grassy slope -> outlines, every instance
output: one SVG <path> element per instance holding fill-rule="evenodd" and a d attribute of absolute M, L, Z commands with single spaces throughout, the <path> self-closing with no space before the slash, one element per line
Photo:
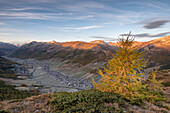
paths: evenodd
<path fill-rule="evenodd" d="M 92 89 L 90 90 L 86 90 L 78 92 L 70 93 L 66 92 L 62 92 L 51 94 L 42 94 L 38 96 L 33 96 L 25 99 L 19 100 L 4 101 L 0 103 L 0 109 L 1 109 L 12 112 L 42 112 L 46 113 L 50 112 L 65 113 L 69 112 L 76 113 L 81 113 L 85 112 L 88 113 L 98 113 L 102 112 L 109 113 L 115 112 L 116 113 L 126 112 L 128 113 L 149 112 L 162 113 L 160 112 L 168 113 L 168 110 L 170 110 L 170 106 L 168 103 L 162 102 L 157 102 L 153 104 L 151 103 L 145 102 L 139 105 L 133 105 L 131 104 L 126 100 L 119 95 L 111 93 L 105 93 Z"/>

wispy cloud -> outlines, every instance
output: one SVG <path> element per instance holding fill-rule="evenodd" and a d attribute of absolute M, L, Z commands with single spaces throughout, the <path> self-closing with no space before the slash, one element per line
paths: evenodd
<path fill-rule="evenodd" d="M 166 24 L 166 23 L 170 22 L 169 20 L 157 20 L 152 22 L 151 22 L 143 26 L 144 28 L 148 29 L 152 29 L 159 28 Z"/>
<path fill-rule="evenodd" d="M 150 7 L 157 8 L 158 10 L 169 11 L 170 11 L 169 9 L 169 5 L 168 4 L 167 5 L 165 1 L 165 3 L 160 0 L 157 0 L 153 1 L 153 0 L 144 4 L 148 5 Z"/>
<path fill-rule="evenodd" d="M 97 28 L 104 27 L 102 26 L 86 26 L 84 27 L 66 27 L 60 28 L 58 29 L 65 30 L 84 30 Z"/>
<path fill-rule="evenodd" d="M 147 7 L 152 8 L 160 10 L 164 10 L 164 11 L 168 9 L 169 8 L 168 5 L 160 0 L 148 0 L 150 1 L 147 0 L 147 3 L 146 0 L 142 0 L 144 1 L 128 1 L 121 4 L 131 5 L 138 6 L 139 6 L 143 8 L 149 8 Z"/>
<path fill-rule="evenodd" d="M 107 9 L 108 7 L 103 4 L 97 2 L 91 1 L 87 1 L 89 2 L 77 2 L 73 4 L 70 5 L 70 4 L 63 5 L 65 6 L 64 9 L 64 10 L 76 12 L 82 12 L 83 10 L 83 12 L 88 10 L 95 9 Z"/>
<path fill-rule="evenodd" d="M 164 33 L 155 34 L 157 35 L 153 35 L 150 37 L 163 37 L 169 34 L 170 34 L 170 32 L 162 32 Z"/>
<path fill-rule="evenodd" d="M 2 12 L 1 14 L 0 12 L 0 16 L 4 16 L 0 18 L 11 19 L 40 19 L 47 20 L 60 18 L 62 18 L 57 16 L 73 15 L 71 14 L 73 13 L 38 13 L 24 12 L 16 12 L 18 13 L 14 12 Z"/>
<path fill-rule="evenodd" d="M 33 10 L 43 10 L 43 8 L 35 7 L 26 7 L 22 8 L 15 8 L 9 9 L 7 10 L 14 11 L 20 11 Z"/>
<path fill-rule="evenodd" d="M 42 13 L 38 12 L 40 13 L 34 12 L 13 12 L 7 11 L 9 12 L 0 12 L 1 19 L 25 19 L 29 20 L 33 19 L 40 20 L 56 20 L 54 21 L 59 20 L 88 20 L 86 19 L 90 20 L 93 20 L 94 16 L 92 15 L 85 15 L 73 13 L 66 13 L 68 12 L 64 13 Z M 26 10 L 24 9 L 15 9 L 18 10 Z M 1 26 L 1 22 L 0 24 Z"/>
<path fill-rule="evenodd" d="M 26 31 L 22 29 L 13 28 L 7 27 L 1 27 L 0 30 L 2 32 L 6 32 L 4 33 L 9 32 L 28 32 L 30 31 Z"/>
<path fill-rule="evenodd" d="M 91 36 L 91 38 L 103 40 L 108 41 L 117 41 L 117 39 L 109 37 L 101 36 Z"/>
<path fill-rule="evenodd" d="M 169 34 L 170 34 L 170 32 L 162 32 L 164 33 L 160 33 L 153 35 L 147 33 L 135 34 L 131 34 L 133 36 L 141 38 L 144 37 L 142 38 L 149 37 L 163 37 Z M 128 36 L 129 34 L 120 34 L 120 36 Z"/>

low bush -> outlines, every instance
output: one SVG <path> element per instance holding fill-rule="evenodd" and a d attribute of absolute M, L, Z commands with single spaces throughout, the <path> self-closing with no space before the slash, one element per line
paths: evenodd
<path fill-rule="evenodd" d="M 15 89 L 15 87 L 11 85 L 9 85 L 5 83 L 2 81 L 0 81 L 0 101 L 6 100 L 17 99 L 21 99 L 34 95 L 38 95 L 39 93 L 38 92 L 34 92 L 22 91 Z"/>
<path fill-rule="evenodd" d="M 125 107 L 125 101 L 120 95 L 112 93 L 104 92 L 99 91 L 99 90 L 92 89 L 90 90 L 86 90 L 72 93 L 64 92 L 56 93 L 52 96 L 53 98 L 51 102 L 50 103 L 55 107 L 55 111 L 58 112 L 123 112 L 123 107 Z M 116 108 L 113 104 L 118 102 L 119 108 Z"/>

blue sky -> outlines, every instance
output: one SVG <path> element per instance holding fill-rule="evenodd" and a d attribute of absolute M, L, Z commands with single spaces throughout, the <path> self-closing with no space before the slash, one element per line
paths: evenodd
<path fill-rule="evenodd" d="M 40 41 L 48 41 L 55 40 L 59 42 L 72 41 L 78 40 L 81 41 L 104 40 L 107 41 L 115 41 L 120 34 L 127 34 L 130 30 L 136 38 L 137 41 L 146 41 L 158 38 L 165 36 L 170 35 L 170 0 L 0 0 L 0 41 L 11 42 L 19 42 Z"/>

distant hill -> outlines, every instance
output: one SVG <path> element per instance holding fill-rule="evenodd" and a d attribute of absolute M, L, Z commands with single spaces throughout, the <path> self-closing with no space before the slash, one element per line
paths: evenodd
<path fill-rule="evenodd" d="M 111 42 L 107 43 L 103 41 L 99 40 L 95 41 L 87 42 L 76 41 L 70 42 L 65 42 L 61 43 L 53 41 L 51 42 L 36 42 L 34 41 L 28 44 L 23 45 L 12 54 L 11 57 L 16 57 L 25 59 L 30 58 L 35 58 L 39 60 L 54 59 L 59 59 L 63 61 L 68 61 L 74 63 L 78 63 L 82 65 L 85 65 L 89 63 L 93 63 L 103 61 L 107 61 L 112 55 L 118 47 L 118 43 L 113 43 Z M 147 64 L 151 66 L 155 65 L 166 64 L 170 62 L 170 57 L 169 59 L 170 53 L 170 36 L 166 36 L 168 37 L 165 37 L 146 42 L 135 42 L 133 46 L 137 48 L 141 51 L 146 51 L 146 55 L 145 58 L 150 59 L 150 62 Z"/>
<path fill-rule="evenodd" d="M 0 56 L 5 55 L 11 54 L 13 52 L 18 49 L 18 47 L 9 43 L 0 42 Z"/>

